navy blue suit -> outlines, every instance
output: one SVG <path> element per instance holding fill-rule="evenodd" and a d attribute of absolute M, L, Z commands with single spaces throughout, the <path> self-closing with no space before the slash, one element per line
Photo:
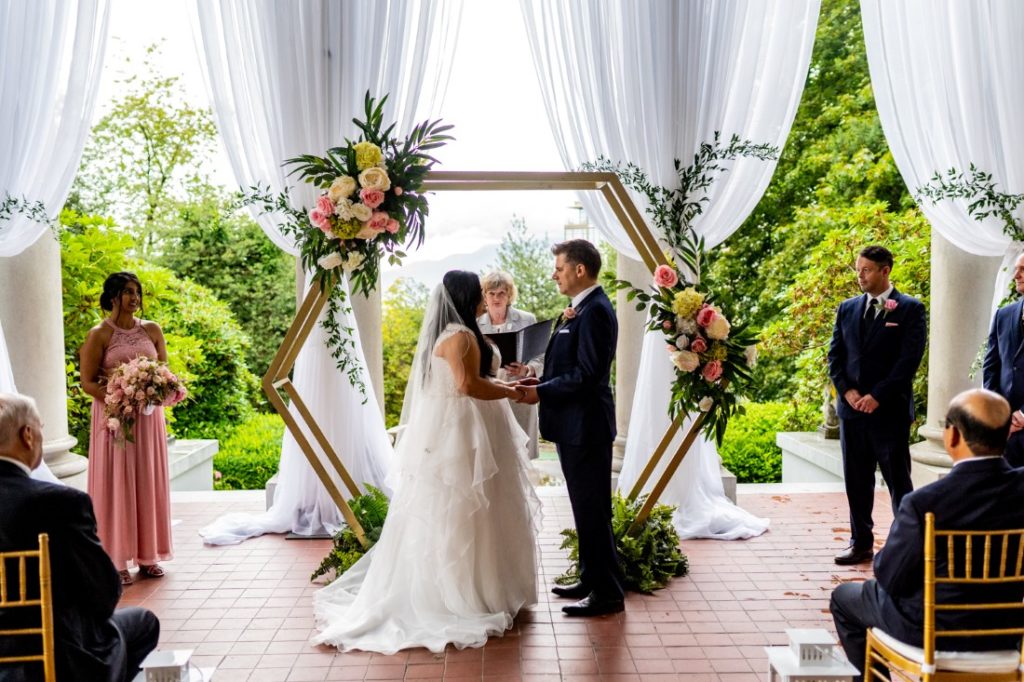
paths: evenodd
<path fill-rule="evenodd" d="M 921 363 L 926 343 L 926 325 L 925 310 L 922 303 L 893 289 L 888 300 L 896 302 L 895 309 L 880 312 L 862 323 L 869 297 L 864 294 L 845 300 L 839 306 L 828 356 L 829 375 L 838 393 L 837 406 L 846 490 L 850 507 L 851 544 L 859 550 L 871 548 L 873 544 L 873 508 L 876 466 L 880 469 L 891 493 L 894 513 L 904 495 L 913 489 L 910 476 L 909 429 L 914 417 L 913 379 Z M 880 404 L 870 415 L 856 410 L 845 400 L 845 392 L 855 388 L 863 395 L 872 395 Z"/>
<path fill-rule="evenodd" d="M 924 571 L 924 529 L 926 512 L 934 512 L 936 527 L 941 530 L 994 530 L 1024 528 L 1024 508 L 1014 502 L 1024 498 L 1024 469 L 1013 469 L 1002 457 L 967 459 L 953 467 L 947 476 L 904 496 L 884 547 L 874 558 L 875 580 L 841 585 L 832 596 L 832 609 L 839 635 L 850 661 L 859 667 L 863 666 L 866 627 L 878 627 L 900 640 L 916 646 L 922 646 Z M 976 629 L 1020 627 L 1024 622 L 1024 612 L 1008 610 L 937 611 L 937 627 L 948 629 Z M 984 588 L 959 584 L 936 585 L 937 600 L 946 603 L 988 601 L 1019 603 L 1024 597 L 1024 588 L 1018 582 Z M 1017 648 L 1018 638 L 997 636 L 986 638 L 941 638 L 939 648 L 945 650 L 988 650 Z M 948 575 L 948 555 L 945 540 L 939 538 L 936 547 L 936 576 Z M 954 559 L 958 575 L 963 575 L 964 545 L 961 539 L 954 544 Z M 982 575 L 983 547 L 975 546 L 972 574 Z M 992 550 L 993 572 L 997 572 L 1002 548 L 996 540 Z M 1012 542 L 1006 556 L 1017 557 L 1017 545 Z"/>
<path fill-rule="evenodd" d="M 1024 309 L 1024 301 L 1019 301 L 1000 308 L 994 316 L 988 341 L 988 346 L 983 365 L 983 387 L 1001 395 L 1007 400 L 1014 411 L 1020 410 L 1024 405 L 1024 354 L 1021 347 L 1024 340 L 1021 327 L 1022 313 Z M 1018 431 L 1010 436 L 1004 455 L 1014 467 L 1024 466 L 1024 431 Z"/>
<path fill-rule="evenodd" d="M 48 533 L 50 546 L 57 680 L 99 682 L 127 680 L 134 676 L 141 661 L 157 644 L 159 623 L 153 614 L 141 608 L 115 609 L 122 591 L 118 573 L 99 541 L 91 500 L 87 494 L 69 487 L 34 480 L 14 464 L 0 460 L 0 551 L 35 549 L 38 533 Z M 0 629 L 33 626 L 26 608 L 0 611 Z M 6 668 L 0 676 L 5 681 L 16 682 L 42 679 L 41 664 L 30 664 L 21 670 Z M 39 653 L 39 638 L 21 637 L 0 644 L 0 652 L 26 651 L 12 647 L 28 647 L 31 653 Z"/>
<path fill-rule="evenodd" d="M 622 576 L 611 528 L 611 475 L 612 443 L 616 435 L 614 405 L 610 384 L 610 371 L 617 340 L 617 322 L 615 313 L 604 291 L 599 287 L 576 306 L 576 316 L 557 324 L 545 352 L 543 383 L 538 384 L 540 432 L 544 438 L 555 443 L 568 490 L 579 540 L 581 582 L 599 597 L 606 599 L 622 599 Z"/>

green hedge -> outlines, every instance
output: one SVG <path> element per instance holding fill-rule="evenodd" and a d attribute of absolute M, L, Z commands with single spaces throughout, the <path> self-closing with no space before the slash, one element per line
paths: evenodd
<path fill-rule="evenodd" d="M 820 410 L 815 406 L 771 402 L 767 403 L 749 403 L 745 405 L 745 412 L 730 419 L 719 453 L 725 467 L 735 475 L 738 483 L 773 483 L 781 481 L 782 468 L 781 450 L 775 443 L 776 432 L 813 430 L 820 421 Z"/>
<path fill-rule="evenodd" d="M 278 471 L 284 428 L 284 423 L 277 414 L 258 414 L 249 418 L 234 429 L 227 431 L 220 443 L 220 450 L 214 458 L 215 479 L 214 487 L 219 490 L 242 489 L 264 489 L 268 480 Z"/>

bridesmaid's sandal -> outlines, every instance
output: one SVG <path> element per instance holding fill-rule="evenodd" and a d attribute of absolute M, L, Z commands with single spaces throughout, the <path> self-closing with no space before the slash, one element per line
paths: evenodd
<path fill-rule="evenodd" d="M 128 570 L 122 570 L 118 572 L 122 587 L 132 585 L 134 581 L 132 576 Z"/>
<path fill-rule="evenodd" d="M 140 565 L 139 571 L 141 576 L 151 578 L 160 578 L 165 576 L 165 571 L 159 565 L 156 564 L 147 566 L 145 565 Z"/>

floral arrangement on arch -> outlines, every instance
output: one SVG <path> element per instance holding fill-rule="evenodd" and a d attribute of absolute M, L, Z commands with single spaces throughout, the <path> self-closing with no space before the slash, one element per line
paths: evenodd
<path fill-rule="evenodd" d="M 133 429 L 139 415 L 148 415 L 158 406 L 170 407 L 185 399 L 187 391 L 183 382 L 172 372 L 167 363 L 141 356 L 116 367 L 107 380 L 104 407 L 107 428 L 128 442 L 133 442 Z"/>
<path fill-rule="evenodd" d="M 757 333 L 715 301 L 714 286 L 700 280 L 708 268 L 709 255 L 703 239 L 696 234 L 691 222 L 703 212 L 708 199 L 708 189 L 719 174 L 729 169 L 722 163 L 746 157 L 766 160 L 778 158 L 778 148 L 767 144 L 757 144 L 734 135 L 727 144 L 722 142 L 719 133 L 715 131 L 713 142 L 701 144 L 692 164 L 685 166 L 676 158 L 675 168 L 679 184 L 675 190 L 654 185 L 640 168 L 633 164 L 622 165 L 603 158 L 583 165 L 583 170 L 615 172 L 625 184 L 644 195 L 648 202 L 647 211 L 667 245 L 668 263 L 657 266 L 650 286 L 638 287 L 627 281 L 615 279 L 614 288 L 627 290 L 628 301 L 637 300 L 636 309 L 648 312 L 648 330 L 663 332 L 675 373 L 668 409 L 669 415 L 705 413 L 702 432 L 721 445 L 729 417 L 744 410 L 740 401 L 751 380 L 756 358 Z"/>
<path fill-rule="evenodd" d="M 327 150 L 323 156 L 303 155 L 286 160 L 283 165 L 291 168 L 290 173 L 321 190 L 314 206 L 308 209 L 293 208 L 287 191 L 274 196 L 266 188 L 252 187 L 242 197 L 242 203 L 260 205 L 264 213 L 279 213 L 288 217 L 281 230 L 295 239 L 303 265 L 323 291 L 329 291 L 328 314 L 323 325 L 328 334 L 327 342 L 339 367 L 366 396 L 353 351 L 354 346 L 349 329 L 341 327 L 337 315 L 346 303 L 345 291 L 339 284 L 342 276 L 347 274 L 352 290 L 368 294 L 376 288 L 382 258 L 387 257 L 390 264 L 397 266 L 406 255 L 402 248 L 419 247 L 424 239 L 424 225 L 429 203 L 420 191 L 424 178 L 437 160 L 428 153 L 454 138 L 446 134 L 452 127 L 437 120 L 420 122 L 405 139 L 395 136 L 395 124 L 383 125 L 383 107 L 388 98 L 375 99 L 367 92 L 364 99 L 364 119 L 352 119 L 360 134 L 358 138 Z"/>

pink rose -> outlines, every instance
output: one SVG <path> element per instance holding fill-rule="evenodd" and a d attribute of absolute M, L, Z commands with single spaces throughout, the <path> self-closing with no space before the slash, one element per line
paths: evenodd
<path fill-rule="evenodd" d="M 323 212 L 318 209 L 314 209 L 310 212 L 309 216 L 311 223 L 326 234 L 330 232 L 330 223 L 327 216 Z"/>
<path fill-rule="evenodd" d="M 394 219 L 389 219 L 386 229 L 390 234 L 395 234 L 400 230 L 400 225 L 398 221 Z"/>
<path fill-rule="evenodd" d="M 400 196 L 403 194 L 403 190 L 401 186 L 394 186 L 393 190 L 396 196 Z"/>
<path fill-rule="evenodd" d="M 897 301 L 893 299 L 887 299 L 884 304 L 884 309 L 887 311 L 891 311 L 896 309 L 898 305 Z"/>
<path fill-rule="evenodd" d="M 116 418 L 111 417 L 107 420 L 106 424 L 108 429 L 112 431 L 117 431 L 121 427 L 120 421 Z"/>
<path fill-rule="evenodd" d="M 381 212 L 374 212 L 369 221 L 365 224 L 377 232 L 382 232 L 386 229 L 390 219 L 387 213 Z"/>
<path fill-rule="evenodd" d="M 662 325 L 664 330 L 669 331 L 673 330 L 674 326 L 673 322 L 668 320 L 665 320 Z"/>
<path fill-rule="evenodd" d="M 696 353 L 704 353 L 707 349 L 707 343 L 704 338 L 698 336 L 691 342 L 690 346 L 690 350 Z"/>
<path fill-rule="evenodd" d="M 334 214 L 334 205 L 327 195 L 321 195 L 317 201 L 316 208 L 325 216 L 330 216 Z"/>
<path fill-rule="evenodd" d="M 360 189 L 359 195 L 362 203 L 372 209 L 376 208 L 385 200 L 385 193 L 379 189 L 367 188 Z"/>
<path fill-rule="evenodd" d="M 368 223 L 363 223 L 363 226 L 355 236 L 359 239 L 367 240 L 373 238 L 379 233 L 371 227 L 370 227 Z"/>
<path fill-rule="evenodd" d="M 714 308 L 706 304 L 697 314 L 696 319 L 697 324 L 702 327 L 707 327 L 715 318 L 717 314 Z"/>
<path fill-rule="evenodd" d="M 674 353 L 678 350 L 675 345 L 671 344 L 667 344 L 666 349 L 670 354 Z"/>
<path fill-rule="evenodd" d="M 721 361 L 717 360 L 714 360 L 707 363 L 702 370 L 702 375 L 705 380 L 709 382 L 713 382 L 719 379 L 722 375 L 723 369 Z"/>
<path fill-rule="evenodd" d="M 670 265 L 662 264 L 657 267 L 654 273 L 654 282 L 656 286 L 666 288 L 672 288 L 678 283 L 678 277 L 674 269 Z"/>
<path fill-rule="evenodd" d="M 571 305 L 564 310 L 562 314 L 565 319 L 572 319 L 577 315 L 575 310 Z"/>

